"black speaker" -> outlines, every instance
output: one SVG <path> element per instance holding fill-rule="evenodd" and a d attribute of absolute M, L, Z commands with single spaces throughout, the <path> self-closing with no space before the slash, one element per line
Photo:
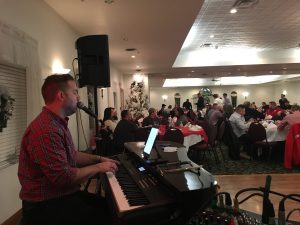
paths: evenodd
<path fill-rule="evenodd" d="M 81 37 L 76 40 L 76 47 L 78 56 L 79 76 L 79 86 L 82 87 L 86 85 L 97 87 L 110 87 L 110 73 L 109 60 L 108 35 L 90 35 Z"/>

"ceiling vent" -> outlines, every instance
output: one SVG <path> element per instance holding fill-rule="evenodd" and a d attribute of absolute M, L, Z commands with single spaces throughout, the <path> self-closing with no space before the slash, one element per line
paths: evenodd
<path fill-rule="evenodd" d="M 204 48 L 212 47 L 214 45 L 211 43 L 204 43 L 199 47 Z"/>
<path fill-rule="evenodd" d="M 232 7 L 238 9 L 244 9 L 249 8 L 253 6 L 259 2 L 259 0 L 237 0 Z"/>

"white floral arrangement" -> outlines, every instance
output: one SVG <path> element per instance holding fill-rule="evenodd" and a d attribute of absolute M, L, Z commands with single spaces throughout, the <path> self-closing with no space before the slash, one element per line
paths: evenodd
<path fill-rule="evenodd" d="M 14 108 L 13 102 L 14 104 L 15 99 L 10 96 L 9 92 L 7 87 L 3 86 L 0 85 L 0 132 L 2 132 L 3 128 L 5 128 L 7 125 L 7 120 L 8 120 L 12 117 Z"/>

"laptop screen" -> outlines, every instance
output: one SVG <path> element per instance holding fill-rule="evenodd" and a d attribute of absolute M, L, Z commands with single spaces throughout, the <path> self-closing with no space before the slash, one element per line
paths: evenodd
<path fill-rule="evenodd" d="M 158 129 L 156 128 L 151 128 L 150 134 L 149 135 L 144 149 L 144 153 L 148 155 L 150 155 L 153 145 L 158 133 Z"/>

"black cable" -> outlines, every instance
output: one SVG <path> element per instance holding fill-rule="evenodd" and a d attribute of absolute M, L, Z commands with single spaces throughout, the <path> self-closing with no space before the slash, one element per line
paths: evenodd
<path fill-rule="evenodd" d="M 257 188 L 249 188 L 243 189 L 236 193 L 235 198 L 238 199 L 238 196 L 243 193 L 249 191 L 259 191 L 264 192 L 265 187 L 264 189 L 264 187 L 261 187 Z M 277 195 L 282 197 L 286 197 L 287 195 L 277 192 L 270 190 L 269 192 L 272 194 Z M 294 200 L 295 201 L 299 201 L 300 203 L 300 199 L 296 198 L 295 198 L 292 196 L 288 196 L 288 199 Z"/>
<path fill-rule="evenodd" d="M 238 203 L 238 204 L 242 204 L 243 203 L 254 196 L 259 196 L 263 197 L 263 194 L 257 193 L 252 193 L 252 194 L 248 196 L 239 202 Z"/>
<path fill-rule="evenodd" d="M 238 196 L 243 193 L 249 191 L 263 191 L 259 188 L 245 188 L 247 189 L 243 189 L 237 192 L 235 196 L 235 199 L 238 199 Z"/>
<path fill-rule="evenodd" d="M 282 198 L 279 204 L 278 213 L 278 224 L 280 225 L 284 225 L 286 224 L 285 211 L 285 207 L 284 203 L 286 199 L 291 199 L 291 197 L 300 197 L 300 194 L 289 194 Z M 300 202 L 300 199 L 296 199 L 298 200 L 294 200 Z"/>
<path fill-rule="evenodd" d="M 300 213 L 300 208 L 296 208 L 292 210 L 288 213 L 288 214 L 286 218 L 286 221 L 289 221 L 289 218 L 292 214 L 293 213 L 296 211 L 299 211 Z"/>

